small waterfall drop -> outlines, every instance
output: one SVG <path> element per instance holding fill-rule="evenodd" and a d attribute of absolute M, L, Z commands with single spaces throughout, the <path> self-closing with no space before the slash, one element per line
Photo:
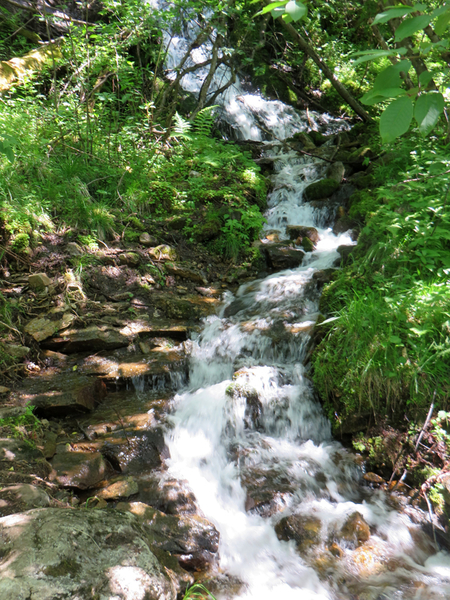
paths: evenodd
<path fill-rule="evenodd" d="M 189 390 L 180 391 L 174 399 L 173 428 L 165 437 L 170 449 L 169 473 L 188 482 L 203 513 L 220 531 L 220 571 L 243 582 L 233 598 L 262 600 L 280 598 L 287 600 L 438 600 L 450 597 L 450 562 L 446 553 L 437 553 L 420 539 L 420 530 L 406 513 L 395 509 L 387 496 L 362 485 L 362 472 L 353 455 L 332 439 L 330 425 L 316 400 L 304 364 L 312 326 L 317 318 L 319 294 L 314 287 L 314 272 L 335 266 L 338 246 L 352 244 L 349 233 L 336 236 L 325 226 L 329 218 L 326 209 L 316 209 L 303 200 L 303 190 L 310 183 L 324 176 L 324 161 L 283 149 L 281 141 L 312 126 L 324 132 L 344 126 L 327 115 L 310 114 L 309 121 L 292 107 L 245 92 L 238 81 L 216 100 L 221 106 L 221 118 L 234 131 L 235 138 L 269 142 L 265 155 L 274 159 L 273 191 L 268 200 L 266 232 L 276 229 L 284 239 L 287 225 L 314 226 L 321 237 L 314 251 L 307 254 L 300 268 L 282 271 L 240 287 L 235 296 L 228 293 L 220 316 L 209 317 L 193 345 Z M 356 513 L 370 529 L 370 540 L 342 543 L 343 532 Z M 167 68 L 173 71 L 189 45 L 189 38 L 171 38 Z M 291 516 L 303 524 L 304 543 L 283 540 L 282 525 Z M 181 85 L 190 92 L 199 92 L 205 71 L 185 76 Z M 210 42 L 194 50 L 190 62 L 199 63 L 209 56 Z M 211 90 L 220 89 L 221 81 L 228 76 L 224 66 L 220 66 Z M 196 27 L 188 26 L 190 39 L 196 39 Z"/>

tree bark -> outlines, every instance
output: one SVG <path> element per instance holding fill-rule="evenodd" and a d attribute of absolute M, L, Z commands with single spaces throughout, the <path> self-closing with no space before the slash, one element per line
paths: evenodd
<path fill-rule="evenodd" d="M 287 23 L 280 17 L 278 20 L 282 25 L 282 26 L 293 38 L 299 47 L 312 59 L 327 78 L 339 94 L 345 101 L 355 112 L 362 120 L 367 122 L 373 120 L 370 116 L 347 89 L 334 75 L 333 71 L 327 66 L 314 49 L 300 34 L 292 25 Z"/>

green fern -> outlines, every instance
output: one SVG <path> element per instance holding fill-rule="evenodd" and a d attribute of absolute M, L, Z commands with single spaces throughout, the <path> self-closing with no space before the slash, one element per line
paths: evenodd
<path fill-rule="evenodd" d="M 210 137 L 212 129 L 216 116 L 215 110 L 217 107 L 217 105 L 213 106 L 207 107 L 199 111 L 195 117 L 193 123 L 193 128 L 197 136 L 206 137 Z"/>
<path fill-rule="evenodd" d="M 179 138 L 191 141 L 194 139 L 194 136 L 190 133 L 192 129 L 192 123 L 184 118 L 177 112 L 176 112 L 174 117 L 175 121 L 174 128 L 172 133 L 170 137 L 173 138 Z"/>

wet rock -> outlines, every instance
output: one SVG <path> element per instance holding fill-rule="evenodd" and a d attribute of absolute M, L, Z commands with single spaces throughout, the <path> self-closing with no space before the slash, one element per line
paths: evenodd
<path fill-rule="evenodd" d="M 129 511 L 138 516 L 151 528 L 153 539 L 152 545 L 164 550 L 177 557 L 181 566 L 189 571 L 203 571 L 207 569 L 216 561 L 219 543 L 219 533 L 212 523 L 199 516 L 173 515 L 168 515 L 141 503 L 121 503 L 118 508 Z"/>
<path fill-rule="evenodd" d="M 268 244 L 263 246 L 263 248 L 269 267 L 275 270 L 281 270 L 295 268 L 301 265 L 302 262 L 305 255 L 304 251 L 287 245 L 282 243 L 277 244 Z"/>
<path fill-rule="evenodd" d="M 169 566 L 160 563 L 150 548 L 152 536 L 148 528 L 133 515 L 115 511 L 99 510 L 82 511 L 70 509 L 41 508 L 0 519 L 0 534 L 3 542 L 2 555 L 8 558 L 0 563 L 0 597 L 21 600 L 32 598 L 36 600 L 53 600 L 57 598 L 112 598 L 124 600 L 175 600 L 180 587 L 180 578 Z"/>
<path fill-rule="evenodd" d="M 215 312 L 215 306 L 213 303 L 209 304 L 202 304 L 197 302 L 192 299 L 183 299 L 173 294 L 163 293 L 154 299 L 156 305 L 161 308 L 169 319 L 191 320 L 197 320 L 206 315 Z"/>
<path fill-rule="evenodd" d="M 336 273 L 336 269 L 332 268 L 328 268 L 330 269 L 319 270 L 321 271 L 316 271 L 313 275 L 313 281 L 317 282 L 319 285 L 323 285 L 330 282 L 332 280 Z"/>
<path fill-rule="evenodd" d="M 173 264 L 174 263 L 166 262 L 165 267 L 166 271 L 170 274 L 181 277 L 194 282 L 206 284 L 207 280 L 203 275 L 191 269 Z"/>
<path fill-rule="evenodd" d="M 3 345 L 3 351 L 10 356 L 16 358 L 20 359 L 25 357 L 30 351 L 30 348 L 23 346 L 7 344 Z"/>
<path fill-rule="evenodd" d="M 300 142 L 300 143 L 305 150 L 313 150 L 317 147 L 316 146 L 312 138 L 309 134 L 302 132 L 298 132 L 291 138 L 293 141 Z"/>
<path fill-rule="evenodd" d="M 19 483 L 14 485 L 10 485 L 0 488 L 0 516 L 5 516 L 14 513 L 20 512 L 34 508 L 50 506 L 50 499 L 46 492 L 42 489 L 33 485 L 25 483 Z"/>
<path fill-rule="evenodd" d="M 315 249 L 315 245 L 313 243 L 309 238 L 305 237 L 303 238 L 299 238 L 296 242 L 297 245 L 301 245 L 302 247 L 305 252 L 311 252 Z"/>
<path fill-rule="evenodd" d="M 44 350 L 42 353 L 42 357 L 46 366 L 49 367 L 65 367 L 68 361 L 68 356 L 64 354 L 58 352 L 54 352 L 49 350 Z"/>
<path fill-rule="evenodd" d="M 106 355 L 92 355 L 83 360 L 79 366 L 80 373 L 101 376 L 104 381 L 118 385 L 130 383 L 133 378 L 139 377 L 144 382 L 151 382 L 153 387 L 171 386 L 177 383 L 173 377 L 175 373 L 180 373 L 183 379 L 187 379 L 188 373 L 188 366 L 186 354 L 182 345 L 175 348 L 143 348 L 149 351 L 145 354 L 135 353 L 128 353 L 124 357 L 118 350 L 116 354 Z"/>
<path fill-rule="evenodd" d="M 195 515 L 198 511 L 194 494 L 190 489 L 186 481 L 174 479 L 161 479 L 152 476 L 140 480 L 140 497 L 144 502 L 161 511 L 167 514 L 174 515 Z"/>
<path fill-rule="evenodd" d="M 30 335 L 38 342 L 40 342 L 54 335 L 59 331 L 68 327 L 73 323 L 76 317 L 70 311 L 62 314 L 55 313 L 47 316 L 34 319 L 27 324 L 23 330 Z"/>
<path fill-rule="evenodd" d="M 287 234 L 291 240 L 295 240 L 299 238 L 308 238 L 315 245 L 320 239 L 319 234 L 317 229 L 313 227 L 296 226 L 290 225 L 292 226 L 287 226 L 286 231 Z"/>
<path fill-rule="evenodd" d="M 163 244 L 149 249 L 149 255 L 154 259 L 159 261 L 162 260 L 167 260 L 174 261 L 178 259 L 177 253 L 175 249 L 168 245 Z"/>
<path fill-rule="evenodd" d="M 33 398 L 33 403 L 35 407 L 34 411 L 38 416 L 47 418 L 56 416 L 60 417 L 63 416 L 91 411 L 95 408 L 96 404 L 100 403 L 107 395 L 107 391 L 105 383 L 98 378 L 91 384 L 83 387 L 76 391 L 70 392 L 51 391 L 45 394 L 38 395 Z"/>
<path fill-rule="evenodd" d="M 153 236 L 145 232 L 140 235 L 139 242 L 143 245 L 147 247 L 154 247 L 157 243 L 157 239 Z"/>
<path fill-rule="evenodd" d="M 363 475 L 363 479 L 370 483 L 380 485 L 386 482 L 384 479 L 378 475 L 372 472 L 368 472 Z"/>
<path fill-rule="evenodd" d="M 113 474 L 113 471 L 110 465 L 104 458 L 101 453 L 77 452 L 70 452 L 57 453 L 51 462 L 52 470 L 48 479 L 55 482 L 64 487 L 72 487 L 80 489 L 86 489 L 93 488 Z"/>
<path fill-rule="evenodd" d="M 335 181 L 340 184 L 344 177 L 345 173 L 345 169 L 344 165 L 341 161 L 337 161 L 330 165 L 329 166 L 326 172 L 326 177 Z"/>
<path fill-rule="evenodd" d="M 134 267 L 140 266 L 139 265 L 141 261 L 140 255 L 134 252 L 127 252 L 119 255 L 119 262 L 121 265 L 125 265 L 129 266 Z"/>
<path fill-rule="evenodd" d="M 370 536 L 370 527 L 360 513 L 356 512 L 349 516 L 340 531 L 339 537 L 345 541 L 354 543 L 359 546 L 368 540 Z"/>
<path fill-rule="evenodd" d="M 33 274 L 29 276 L 28 280 L 28 284 L 30 288 L 37 291 L 45 288 L 49 286 L 53 281 L 44 273 L 36 273 L 38 274 Z"/>
<path fill-rule="evenodd" d="M 333 234 L 338 235 L 344 233 L 352 229 L 350 236 L 353 242 L 357 240 L 358 234 L 358 229 L 359 223 L 355 220 L 346 215 L 344 215 L 338 219 L 335 223 L 333 227 Z"/>
<path fill-rule="evenodd" d="M 333 195 L 334 191 L 335 193 L 339 187 L 339 183 L 333 179 L 323 179 L 319 181 L 311 184 L 305 188 L 304 193 L 304 197 L 307 202 L 318 200 L 326 199 Z"/>
<path fill-rule="evenodd" d="M 96 492 L 97 498 L 108 500 L 115 500 L 121 498 L 127 498 L 138 493 L 139 489 L 138 483 L 131 477 L 117 478 L 107 486 Z"/>
<path fill-rule="evenodd" d="M 65 331 L 58 336 L 47 340 L 42 345 L 43 348 L 68 354 L 87 351 L 92 352 L 97 352 L 103 350 L 110 350 L 129 345 L 130 338 L 122 333 L 106 325 L 95 326 L 93 325 L 82 330 L 74 329 Z"/>
<path fill-rule="evenodd" d="M 352 246 L 342 245 L 337 248 L 337 251 L 340 255 L 340 261 L 341 266 L 344 266 L 350 263 L 352 259 L 351 255 L 354 251 L 356 246 Z"/>
<path fill-rule="evenodd" d="M 283 518 L 276 524 L 275 529 L 278 539 L 286 541 L 294 540 L 299 551 L 303 552 L 307 550 L 312 546 L 316 545 L 320 542 L 321 523 L 319 519 L 302 515 L 295 515 L 295 514 Z"/>

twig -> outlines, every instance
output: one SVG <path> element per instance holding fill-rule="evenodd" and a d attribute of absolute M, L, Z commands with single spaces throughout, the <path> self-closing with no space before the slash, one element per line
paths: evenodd
<path fill-rule="evenodd" d="M 432 528 L 434 541 L 436 548 L 438 552 L 439 548 L 437 541 L 435 527 L 434 522 L 434 518 L 432 506 L 426 492 L 424 492 L 424 497 L 426 501 L 428 507 L 429 517 Z"/>
<path fill-rule="evenodd" d="M 125 436 L 127 441 L 128 446 L 131 448 L 131 443 L 127 433 L 125 427 L 123 420 L 120 414 L 117 409 L 113 407 L 114 412 L 117 414 L 118 418 L 123 430 Z"/>

